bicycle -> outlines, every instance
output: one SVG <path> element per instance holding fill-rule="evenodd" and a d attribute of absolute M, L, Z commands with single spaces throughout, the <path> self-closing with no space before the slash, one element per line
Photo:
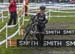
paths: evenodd
<path fill-rule="evenodd" d="M 24 33 L 24 38 L 22 40 L 28 41 L 26 40 L 32 40 L 36 38 L 34 38 L 35 36 L 36 35 L 31 33 L 36 32 L 37 32 L 37 22 L 35 16 L 32 16 L 30 20 L 28 25 L 26 27 L 23 33 Z"/>

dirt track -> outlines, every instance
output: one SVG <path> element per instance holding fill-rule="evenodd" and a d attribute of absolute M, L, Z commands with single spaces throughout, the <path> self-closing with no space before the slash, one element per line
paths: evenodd
<path fill-rule="evenodd" d="M 33 48 L 31 54 L 75 54 L 75 51 L 74 50 L 70 50 L 70 48 L 66 48 L 66 50 L 65 50 L 64 46 L 63 48 L 44 48 L 38 49 L 40 48 L 36 49 L 38 48 L 34 49 Z"/>

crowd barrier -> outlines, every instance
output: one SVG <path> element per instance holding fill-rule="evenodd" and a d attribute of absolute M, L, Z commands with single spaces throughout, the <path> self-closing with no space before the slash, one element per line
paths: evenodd
<path fill-rule="evenodd" d="M 18 19 L 18 23 L 16 25 L 12 25 L 8 26 L 7 22 L 6 25 L 1 29 L 0 30 L 1 33 L 4 29 L 6 32 L 6 38 L 2 41 L 0 41 L 0 45 L 4 44 L 6 41 L 6 49 L 8 46 L 7 41 L 15 36 L 19 33 L 20 34 L 21 23 L 20 25 L 21 21 L 20 23 L 21 18 L 19 16 Z M 13 35 L 8 36 L 8 28 L 16 27 L 18 24 L 18 28 L 17 31 L 12 34 Z"/>
<path fill-rule="evenodd" d="M 0 20 L 1 18 L 3 23 L 4 22 L 4 18 L 9 18 L 9 14 L 10 16 L 8 9 L 4 9 L 6 10 L 1 10 L 0 15 L 1 13 Z M 6 14 L 6 13 L 3 12 L 7 12 L 7 14 L 7 15 L 3 15 Z"/>
<path fill-rule="evenodd" d="M 21 21 L 24 17 L 23 15 L 23 18 L 20 17 L 22 16 L 18 16 L 18 23 L 16 25 L 12 25 L 8 26 L 7 22 L 6 25 L 3 25 L 5 26 L 0 29 L 0 33 L 4 30 L 7 32 L 5 33 L 6 35 L 5 34 L 6 38 L 4 40 L 0 41 L 0 45 L 4 44 L 6 41 L 6 49 L 8 46 L 7 41 L 15 36 L 19 33 L 20 34 L 21 22 Z M 1 10 L 0 8 L 1 11 L 0 12 L 1 15 L 0 18 L 2 21 L 3 22 L 4 22 L 4 18 L 8 18 L 9 17 L 9 13 L 8 6 L 9 3 L 3 3 L 1 4 L 0 2 L 1 7 L 0 5 Z M 12 35 L 8 36 L 8 32 L 9 28 L 16 27 L 17 25 L 18 27 L 17 31 L 15 31 Z M 3 14 L 6 10 L 8 12 L 8 16 L 4 16 Z M 19 4 L 18 6 L 18 9 L 21 8 L 21 5 L 19 8 Z M 6 4 L 8 5 L 5 5 Z M 5 6 L 2 6 L 3 5 Z M 23 24 L 23 23 L 22 22 L 22 24 Z"/>

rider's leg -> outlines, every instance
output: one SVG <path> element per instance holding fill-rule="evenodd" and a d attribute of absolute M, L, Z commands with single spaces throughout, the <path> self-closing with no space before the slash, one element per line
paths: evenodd
<path fill-rule="evenodd" d="M 38 41 L 38 46 L 42 45 L 40 43 L 40 37 L 41 39 L 40 34 L 36 34 L 36 37 Z M 37 31 L 40 32 L 40 28 L 37 24 Z"/>
<path fill-rule="evenodd" d="M 40 45 L 43 46 L 44 40 L 44 35 L 42 33 L 40 36 Z"/>

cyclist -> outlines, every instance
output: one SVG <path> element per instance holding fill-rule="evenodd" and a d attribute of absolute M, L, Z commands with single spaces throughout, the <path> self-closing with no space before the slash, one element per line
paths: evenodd
<path fill-rule="evenodd" d="M 37 27 L 37 31 L 39 32 L 41 33 L 35 35 L 37 36 L 36 37 L 38 41 L 39 46 L 43 46 L 44 36 L 45 35 L 40 32 L 42 32 L 46 31 L 45 30 L 45 24 L 48 22 L 45 12 L 46 7 L 44 6 L 40 6 L 40 11 L 36 14 L 37 22 L 38 22 Z"/>

